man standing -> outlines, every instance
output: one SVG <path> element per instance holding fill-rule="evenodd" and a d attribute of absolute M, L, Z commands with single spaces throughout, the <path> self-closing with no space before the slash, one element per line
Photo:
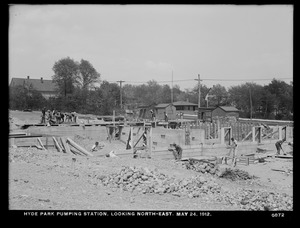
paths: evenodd
<path fill-rule="evenodd" d="M 45 123 L 46 107 L 45 109 L 45 106 L 42 110 L 42 119 L 41 123 Z"/>
<path fill-rule="evenodd" d="M 164 118 L 165 122 L 168 122 L 168 116 L 166 112 L 164 112 Z"/>
<path fill-rule="evenodd" d="M 222 160 L 222 164 L 224 159 L 225 160 L 225 164 L 227 164 L 227 157 L 230 157 L 232 152 L 232 166 L 234 167 L 236 166 L 236 162 L 237 148 L 237 139 L 236 141 L 233 137 L 231 138 L 232 144 L 230 147 L 230 150 L 226 157 L 223 157 Z"/>

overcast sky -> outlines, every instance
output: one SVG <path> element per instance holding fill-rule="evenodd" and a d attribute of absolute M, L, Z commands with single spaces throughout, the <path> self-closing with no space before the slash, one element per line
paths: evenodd
<path fill-rule="evenodd" d="M 209 87 L 218 83 L 227 87 L 243 83 L 247 80 L 262 84 L 268 84 L 272 78 L 289 78 L 285 80 L 288 84 L 293 79 L 293 5 L 265 5 L 261 6 L 251 5 L 104 5 L 12 5 L 10 9 L 9 36 L 9 83 L 12 77 L 24 78 L 28 75 L 32 78 L 39 78 L 50 79 L 54 73 L 52 69 L 55 62 L 68 56 L 77 61 L 84 59 L 89 61 L 101 75 L 101 79 L 111 81 L 123 80 L 128 83 L 145 82 L 151 80 L 161 81 L 171 81 L 173 72 L 174 85 L 178 84 L 181 89 L 194 87 L 197 83 L 194 79 L 200 74 L 203 83 Z M 237 81 L 222 81 L 218 79 Z"/>

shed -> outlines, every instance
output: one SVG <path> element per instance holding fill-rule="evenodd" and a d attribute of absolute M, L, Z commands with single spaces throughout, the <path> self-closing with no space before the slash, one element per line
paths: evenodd
<path fill-rule="evenodd" d="M 176 110 L 175 106 L 170 103 L 161 103 L 163 104 L 158 104 L 156 107 L 155 105 L 156 119 L 163 120 L 164 120 L 164 112 L 166 112 L 169 120 L 173 120 L 176 119 Z"/>
<path fill-rule="evenodd" d="M 216 108 L 214 107 L 202 107 L 198 108 L 198 116 L 199 116 L 201 120 L 208 121 L 210 121 L 211 123 L 212 119 L 212 111 Z"/>
<path fill-rule="evenodd" d="M 212 117 L 224 117 L 233 116 L 237 118 L 239 118 L 239 110 L 236 108 L 232 106 L 219 106 L 215 108 L 212 112 Z"/>
<path fill-rule="evenodd" d="M 177 112 L 180 112 L 184 114 L 189 114 L 194 115 L 196 114 L 195 111 L 197 112 L 197 106 L 199 105 L 185 101 L 176 101 L 178 102 L 173 102 L 173 104 L 175 107 Z"/>

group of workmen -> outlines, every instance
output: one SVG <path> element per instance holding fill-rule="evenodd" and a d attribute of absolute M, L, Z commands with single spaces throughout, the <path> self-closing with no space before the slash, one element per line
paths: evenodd
<path fill-rule="evenodd" d="M 46 111 L 46 110 L 45 106 L 42 110 L 41 122 L 42 124 L 46 124 L 48 126 L 54 124 L 60 124 L 70 122 L 76 123 L 76 121 L 77 117 L 76 112 L 66 113 L 68 112 L 62 112 L 54 109 Z"/>

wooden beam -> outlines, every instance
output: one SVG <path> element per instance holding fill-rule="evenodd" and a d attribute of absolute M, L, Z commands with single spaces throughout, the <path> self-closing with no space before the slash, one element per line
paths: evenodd
<path fill-rule="evenodd" d="M 69 146 L 66 142 L 64 137 L 61 137 L 60 140 L 64 148 L 64 150 L 65 152 L 70 154 L 71 152 Z"/>
<path fill-rule="evenodd" d="M 93 156 L 93 154 L 89 152 L 85 149 L 79 145 L 69 138 L 67 138 L 66 142 L 67 140 L 67 142 L 78 150 L 86 155 Z"/>
<path fill-rule="evenodd" d="M 252 134 L 252 130 L 245 136 L 245 138 L 241 140 L 244 141 Z"/>
<path fill-rule="evenodd" d="M 62 148 L 61 147 L 55 137 L 53 136 L 52 138 L 54 142 L 56 148 L 59 152 L 63 152 Z"/>
<path fill-rule="evenodd" d="M 44 143 L 42 143 L 40 138 L 37 138 L 38 141 L 40 145 L 43 149 L 44 150 L 46 150 L 43 144 Z"/>
<path fill-rule="evenodd" d="M 263 138 L 268 138 L 275 134 L 276 133 L 278 133 L 278 130 L 274 131 L 276 132 L 269 133 L 268 135 L 263 136 Z"/>

